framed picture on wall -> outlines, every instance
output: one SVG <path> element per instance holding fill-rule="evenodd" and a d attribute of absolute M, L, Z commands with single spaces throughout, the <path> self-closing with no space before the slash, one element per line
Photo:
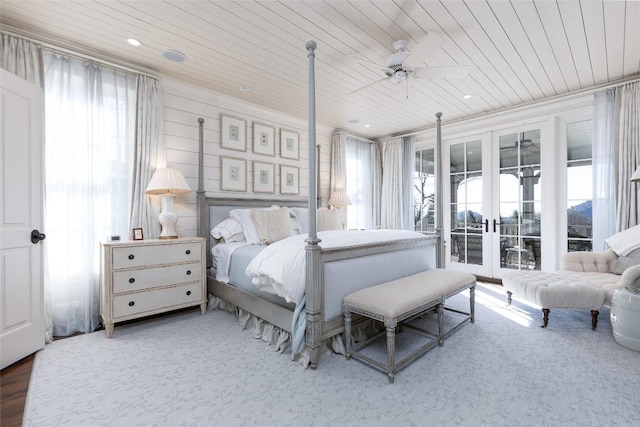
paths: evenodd
<path fill-rule="evenodd" d="M 299 194 L 299 168 L 294 166 L 290 166 L 280 165 L 280 194 Z"/>
<path fill-rule="evenodd" d="M 220 169 L 221 173 L 221 191 L 227 191 L 246 192 L 247 190 L 246 178 L 247 172 L 245 159 L 241 159 L 223 156 L 221 159 L 221 165 Z"/>
<path fill-rule="evenodd" d="M 281 129 L 280 134 L 280 156 L 283 158 L 299 160 L 299 134 L 294 131 L 283 129 Z"/>
<path fill-rule="evenodd" d="M 229 149 L 239 151 L 246 151 L 246 121 L 243 119 L 223 114 L 221 114 L 221 148 Z"/>
<path fill-rule="evenodd" d="M 275 156 L 275 128 L 261 123 L 253 122 L 253 153 L 271 156 Z"/>
<path fill-rule="evenodd" d="M 259 162 L 253 161 L 253 191 L 256 193 L 275 193 L 275 164 Z"/>

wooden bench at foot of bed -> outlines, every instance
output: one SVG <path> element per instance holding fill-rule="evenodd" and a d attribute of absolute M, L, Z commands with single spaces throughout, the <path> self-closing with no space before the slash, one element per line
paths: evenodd
<path fill-rule="evenodd" d="M 344 297 L 343 302 L 346 355 L 347 359 L 352 357 L 387 374 L 390 383 L 394 383 L 395 373 L 438 344 L 442 347 L 444 339 L 454 332 L 467 322 L 474 322 L 475 289 L 476 279 L 472 274 L 441 269 L 433 269 L 371 287 L 359 290 Z M 444 304 L 447 298 L 466 289 L 470 289 L 470 313 L 452 310 L 465 316 L 460 322 L 446 332 L 443 331 L 443 313 L 445 309 Z M 395 328 L 401 323 L 419 334 L 429 338 L 425 343 L 398 362 L 395 361 Z M 351 314 L 357 314 L 383 322 L 386 330 L 354 346 L 351 342 Z M 386 333 L 388 361 L 386 365 L 364 355 L 359 351 Z M 438 332 L 434 333 L 410 324 L 408 322 L 433 310 L 437 313 Z"/>

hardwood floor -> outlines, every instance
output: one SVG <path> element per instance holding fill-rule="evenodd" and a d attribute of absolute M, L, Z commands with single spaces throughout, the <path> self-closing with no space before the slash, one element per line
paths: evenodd
<path fill-rule="evenodd" d="M 25 404 L 34 358 L 33 354 L 0 371 L 0 425 L 3 427 L 19 427 L 22 425 Z"/>

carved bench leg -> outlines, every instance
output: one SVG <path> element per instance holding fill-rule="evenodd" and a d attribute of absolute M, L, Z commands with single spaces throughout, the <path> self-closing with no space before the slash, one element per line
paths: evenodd
<path fill-rule="evenodd" d="M 387 346 L 388 358 L 388 365 L 387 369 L 389 381 L 389 383 L 394 383 L 394 379 L 395 375 L 394 370 L 395 360 L 394 362 L 395 354 L 395 333 L 396 325 L 391 323 L 386 325 Z"/>
<path fill-rule="evenodd" d="M 592 330 L 595 331 L 597 326 L 598 320 L 599 311 L 597 310 L 591 310 L 592 326 Z"/>
<path fill-rule="evenodd" d="M 543 323 L 542 327 L 545 328 L 547 327 L 548 323 L 550 310 L 546 308 L 544 308 L 542 309 L 543 315 Z"/>
<path fill-rule="evenodd" d="M 345 338 L 346 358 L 348 361 L 351 357 L 351 314 L 349 310 L 345 310 L 344 317 L 344 328 L 345 332 L 344 336 Z"/>
<path fill-rule="evenodd" d="M 475 285 L 469 289 L 470 293 L 470 323 L 475 323 Z"/>
<path fill-rule="evenodd" d="M 507 306 L 510 306 L 512 302 L 512 292 L 508 291 L 507 292 Z"/>

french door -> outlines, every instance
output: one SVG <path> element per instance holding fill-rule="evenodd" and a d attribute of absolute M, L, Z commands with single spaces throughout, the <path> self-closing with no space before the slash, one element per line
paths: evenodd
<path fill-rule="evenodd" d="M 541 179 L 541 126 L 532 126 L 482 134 L 445 142 L 443 171 L 449 178 L 445 185 L 445 231 L 447 235 L 447 251 L 446 264 L 452 268 L 469 272 L 486 277 L 500 278 L 506 270 L 519 269 L 540 270 L 542 251 L 541 228 L 542 208 L 540 187 Z"/>

